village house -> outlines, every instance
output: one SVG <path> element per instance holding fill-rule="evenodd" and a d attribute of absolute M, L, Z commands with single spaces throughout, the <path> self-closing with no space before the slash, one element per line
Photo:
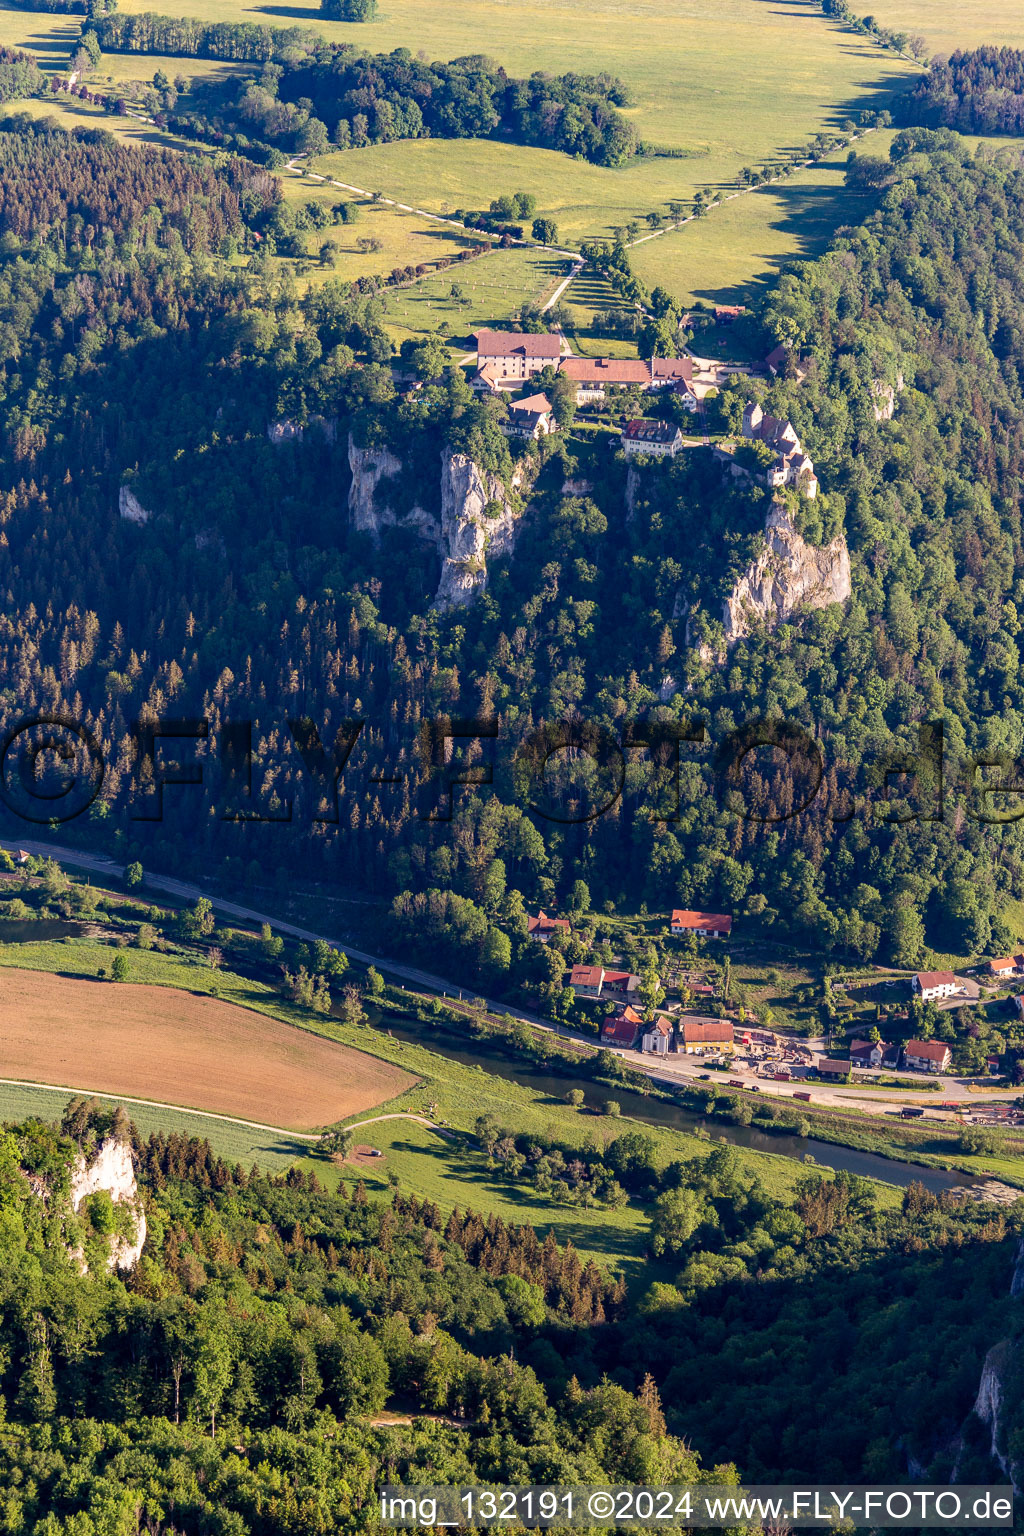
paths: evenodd
<path fill-rule="evenodd" d="M 551 405 L 544 393 L 537 393 L 519 401 L 509 402 L 509 419 L 502 424 L 502 431 L 508 436 L 536 439 L 549 434 L 554 428 Z"/>
<path fill-rule="evenodd" d="M 757 402 L 749 401 L 744 409 L 742 430 L 745 438 L 763 443 L 775 453 L 775 459 L 765 472 L 765 483 L 774 489 L 793 484 L 806 498 L 813 499 L 818 492 L 818 482 L 811 459 L 803 450 L 797 433 L 791 422 L 767 414 Z"/>
<path fill-rule="evenodd" d="M 603 966 L 578 964 L 572 967 L 569 978 L 569 986 L 578 997 L 600 998 L 605 975 Z"/>
<path fill-rule="evenodd" d="M 791 349 L 781 343 L 765 356 L 765 363 L 771 374 L 775 376 L 786 371 L 789 364 Z M 793 380 L 799 385 L 807 377 L 808 365 L 806 359 L 794 358 L 791 364 Z"/>
<path fill-rule="evenodd" d="M 697 937 L 725 939 L 730 936 L 733 918 L 729 915 L 708 913 L 686 909 L 674 909 L 671 914 L 670 927 L 672 935 L 679 936 L 687 932 L 693 932 Z"/>
<path fill-rule="evenodd" d="M 959 984 L 953 973 L 943 971 L 941 972 L 917 973 L 912 977 L 911 988 L 913 993 L 923 1001 L 931 1001 L 951 996 L 959 990 Z"/>
<path fill-rule="evenodd" d="M 685 408 L 692 413 L 697 410 L 699 401 L 693 383 L 693 361 L 687 357 L 676 359 L 664 359 L 652 357 L 650 361 L 650 386 L 651 391 L 669 388 L 676 394 Z"/>
<path fill-rule="evenodd" d="M 683 1050 L 686 1054 L 696 1054 L 730 1052 L 734 1049 L 734 1026 L 732 1021 L 694 1015 L 683 1017 L 680 1022 L 680 1034 Z"/>
<path fill-rule="evenodd" d="M 887 1055 L 894 1066 L 898 1056 L 898 1048 L 891 1046 L 885 1041 L 877 1042 L 856 1040 L 851 1043 L 850 1050 L 851 1061 L 855 1068 L 878 1068 L 886 1064 Z"/>
<path fill-rule="evenodd" d="M 1024 970 L 1024 955 L 1016 955 L 998 959 L 990 960 L 987 967 L 988 973 L 991 977 L 999 979 L 1008 979 Z"/>
<path fill-rule="evenodd" d="M 834 1059 L 820 1056 L 815 1063 L 815 1069 L 820 1077 L 835 1080 L 845 1080 L 850 1077 L 852 1063 L 850 1058 L 844 1058 Z"/>
<path fill-rule="evenodd" d="M 940 1041 L 926 1041 L 912 1040 L 907 1042 L 904 1048 L 904 1064 L 909 1069 L 937 1073 L 946 1072 L 951 1062 L 951 1052 L 948 1045 Z"/>
<path fill-rule="evenodd" d="M 529 936 L 542 943 L 548 943 L 555 933 L 563 932 L 567 935 L 571 932 L 569 920 L 551 918 L 541 909 L 535 917 L 527 913 L 527 931 Z"/>
<path fill-rule="evenodd" d="M 602 1044 L 630 1050 L 635 1047 L 638 1032 L 643 1022 L 642 1016 L 634 1007 L 626 1006 L 608 1015 L 602 1026 L 601 1035 Z"/>
<path fill-rule="evenodd" d="M 648 1026 L 641 1038 L 641 1050 L 647 1054 L 667 1055 L 669 1052 L 673 1036 L 673 1025 L 667 1017 L 662 1015 L 657 1018 L 654 1023 Z"/>
<path fill-rule="evenodd" d="M 560 336 L 550 333 L 536 334 L 482 330 L 476 333 L 477 352 L 478 386 L 492 390 L 517 388 L 534 374 L 548 367 L 557 367 L 563 345 Z"/>
<path fill-rule="evenodd" d="M 674 457 L 682 447 L 682 435 L 678 426 L 674 423 L 642 418 L 629 421 L 622 429 L 621 436 L 622 446 L 627 458 L 643 454 L 659 457 Z"/>
<path fill-rule="evenodd" d="M 715 321 L 721 325 L 730 325 L 745 312 L 743 305 L 719 305 L 715 304 Z"/>

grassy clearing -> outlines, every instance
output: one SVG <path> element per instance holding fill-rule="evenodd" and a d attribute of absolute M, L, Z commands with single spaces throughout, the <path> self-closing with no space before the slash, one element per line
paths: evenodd
<path fill-rule="evenodd" d="M 516 1186 L 499 1178 L 476 1147 L 459 1139 L 447 1139 L 426 1127 L 410 1121 L 392 1121 L 372 1125 L 357 1137 L 358 1144 L 378 1148 L 384 1156 L 373 1164 L 347 1165 L 339 1172 L 333 1168 L 325 1175 L 323 1161 L 307 1158 L 299 1165 L 314 1170 L 324 1181 L 352 1184 L 362 1178 L 369 1191 L 386 1190 L 388 1173 L 397 1175 L 402 1189 L 437 1203 L 444 1210 L 472 1208 L 492 1213 L 511 1223 L 530 1223 L 543 1238 L 550 1229 L 560 1245 L 570 1240 L 584 1256 L 630 1276 L 641 1271 L 639 1255 L 645 1243 L 649 1219 L 641 1209 L 631 1204 L 618 1210 L 565 1208 L 553 1204 L 545 1196 L 525 1186 Z"/>
<path fill-rule="evenodd" d="M 306 233 L 310 250 L 318 253 L 321 244 L 330 243 L 335 254 L 335 267 L 319 269 L 315 265 L 302 276 L 305 284 L 331 278 L 352 282 L 360 277 L 386 275 L 395 267 L 430 263 L 445 255 L 451 255 L 476 242 L 428 219 L 367 200 L 357 198 L 337 187 L 328 187 L 298 176 L 287 175 L 282 179 L 286 201 L 295 204 L 314 202 L 331 207 L 342 201 L 358 203 L 359 217 L 355 222 Z M 379 251 L 360 251 L 358 241 L 375 238 L 383 243 Z"/>
<path fill-rule="evenodd" d="M 423 280 L 408 288 L 384 294 L 387 325 L 399 341 L 408 335 L 447 327 L 447 334 L 466 338 L 481 325 L 511 316 L 524 302 L 535 302 L 551 291 L 568 267 L 566 261 L 542 250 L 520 247 L 497 250 L 470 263 Z M 453 300 L 449 293 L 454 282 L 463 288 L 467 302 Z"/>

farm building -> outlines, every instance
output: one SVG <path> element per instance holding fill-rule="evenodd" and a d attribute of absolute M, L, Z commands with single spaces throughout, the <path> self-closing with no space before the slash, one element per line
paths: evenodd
<path fill-rule="evenodd" d="M 815 1069 L 821 1077 L 839 1080 L 847 1080 L 850 1076 L 852 1064 L 850 1058 L 833 1059 L 819 1056 L 815 1064 Z"/>
<path fill-rule="evenodd" d="M 576 400 L 578 405 L 600 401 L 605 398 L 605 389 L 613 388 L 649 387 L 651 378 L 649 364 L 641 359 L 586 358 L 571 357 L 562 359 L 558 370 L 577 384 Z"/>
<path fill-rule="evenodd" d="M 676 909 L 671 912 L 670 927 L 672 934 L 678 936 L 691 931 L 698 937 L 723 939 L 729 937 L 733 921 L 732 916 L 685 909 Z"/>
<path fill-rule="evenodd" d="M 551 333 L 536 334 L 482 330 L 476 333 L 478 375 L 486 378 L 488 388 L 514 388 L 545 367 L 557 367 L 562 345 L 560 337 Z"/>

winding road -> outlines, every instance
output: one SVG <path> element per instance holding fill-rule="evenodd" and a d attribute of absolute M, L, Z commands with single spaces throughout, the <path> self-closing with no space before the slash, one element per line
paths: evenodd
<path fill-rule="evenodd" d="M 197 884 L 146 871 L 143 886 L 189 904 L 205 896 L 218 913 L 256 927 L 268 923 L 276 933 L 306 942 L 322 940 L 359 965 L 372 966 L 413 990 L 460 999 L 468 989 L 451 980 L 381 955 L 372 954 L 338 940 L 334 935 L 289 922 L 273 914 L 233 902 Z M 959 1100 L 965 1106 L 981 1107 L 993 1099 L 1012 1097 L 1003 1089 L 990 1093 L 972 1091 L 955 1079 L 943 1078 L 938 1092 L 923 1083 L 921 1091 L 866 1091 L 858 1096 L 855 1086 L 845 1090 L 814 1083 L 812 1106 L 880 1111 L 907 1105 L 937 1111 L 936 1099 Z M 39 857 L 48 857 L 102 877 L 123 880 L 125 866 L 108 857 L 41 840 L 26 840 L 16 843 L 0 839 L 0 845 L 13 855 L 20 850 Z M 700 1056 L 651 1057 L 632 1050 L 611 1049 L 614 1054 L 664 1085 L 675 1086 L 708 1076 Z M 491 1014 L 514 1018 L 593 1051 L 594 1038 L 556 1024 L 530 1011 L 484 998 L 485 1007 Z M 714 1073 L 710 1079 L 723 1088 L 729 1078 L 768 1096 L 789 1100 L 809 1086 L 798 1078 L 785 1084 L 760 1078 L 749 1069 L 729 1067 L 728 1072 Z M 940 1112 L 936 1119 L 949 1118 Z"/>

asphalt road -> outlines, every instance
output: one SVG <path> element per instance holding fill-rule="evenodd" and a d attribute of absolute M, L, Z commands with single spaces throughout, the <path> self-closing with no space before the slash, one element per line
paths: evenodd
<path fill-rule="evenodd" d="M 257 926 L 268 922 L 276 933 L 308 942 L 322 939 L 360 965 L 372 965 L 383 974 L 414 989 L 457 997 L 477 994 L 444 977 L 345 944 L 330 933 L 302 927 L 272 914 L 228 900 L 197 884 L 146 871 L 143 889 L 166 894 L 187 903 L 206 897 L 218 914 Z M 972 1093 L 956 1079 L 941 1078 L 939 1094 L 922 1086 L 922 1093 L 876 1091 L 857 1094 L 855 1089 L 842 1090 L 795 1080 L 786 1084 L 764 1079 L 749 1070 L 730 1067 L 726 1072 L 711 1072 L 711 1081 L 721 1087 L 731 1078 L 774 1098 L 791 1099 L 796 1092 L 812 1092 L 812 1105 L 868 1109 L 880 1112 L 906 1104 L 934 1110 L 938 1099 L 957 1100 L 980 1106 L 991 1095 Z M 122 878 L 125 866 L 109 858 L 50 842 L 26 839 L 18 842 L 0 841 L 13 854 L 19 849 L 108 878 Z M 613 1050 L 634 1069 L 647 1073 L 652 1079 L 673 1086 L 702 1077 L 708 1070 L 700 1057 L 675 1056 L 654 1058 L 634 1051 Z M 594 1038 L 556 1025 L 532 1012 L 484 998 L 489 1012 L 519 1019 L 533 1026 L 594 1049 Z"/>

